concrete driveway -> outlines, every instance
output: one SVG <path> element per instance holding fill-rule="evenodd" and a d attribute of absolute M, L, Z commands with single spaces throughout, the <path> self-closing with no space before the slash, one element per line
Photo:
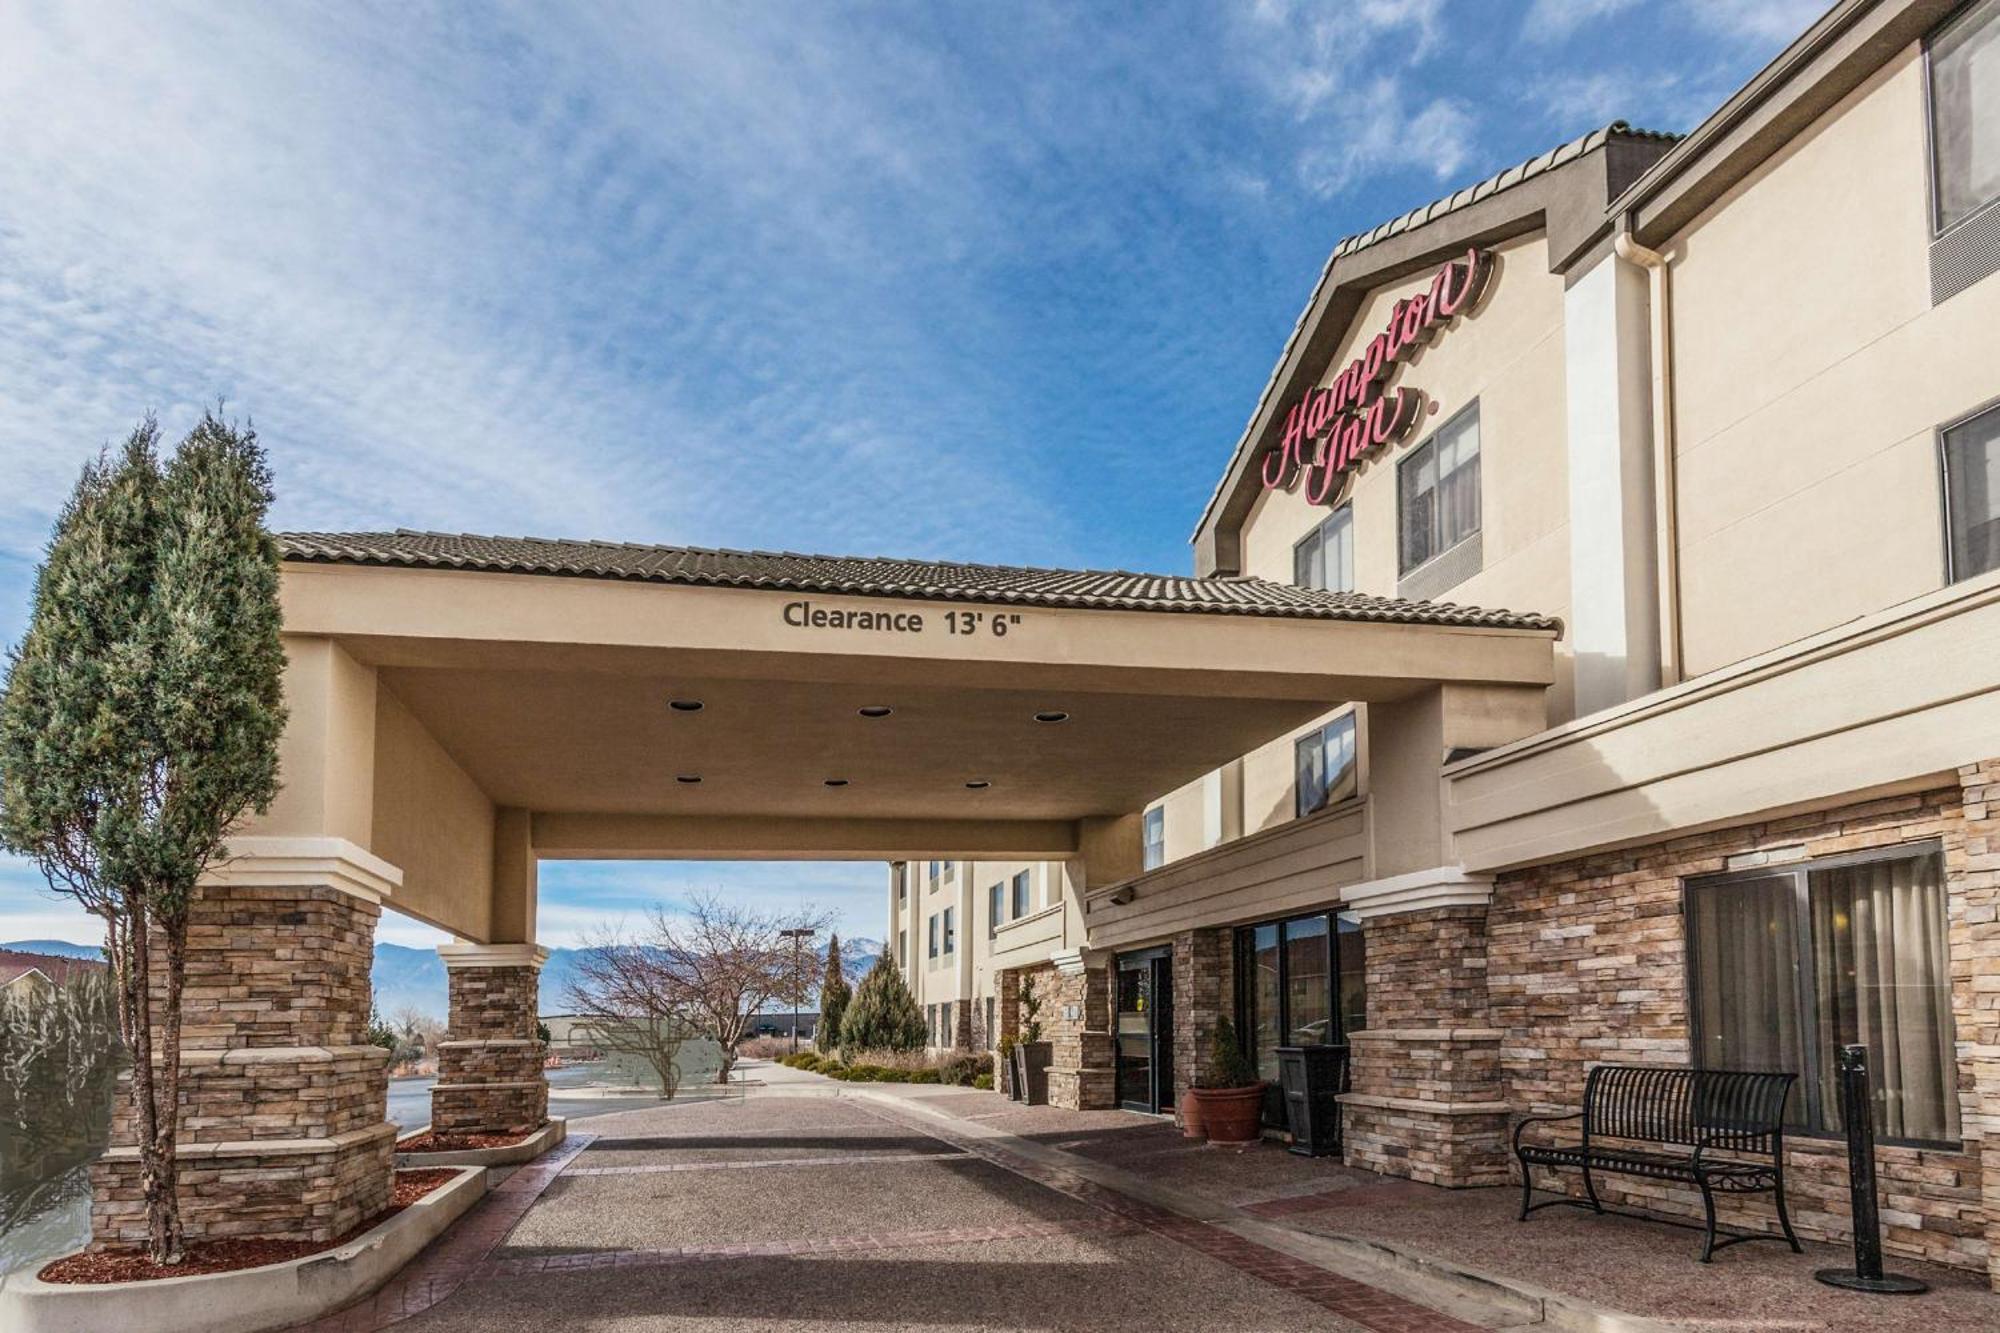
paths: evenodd
<path fill-rule="evenodd" d="M 1041 1184 L 817 1080 L 813 1091 L 775 1086 L 743 1099 L 624 1112 L 573 1121 L 573 1134 L 598 1136 L 569 1161 L 453 1295 L 399 1326 L 431 1333 L 571 1329 L 676 1330 L 854 1329 L 1349 1330 L 1361 1327 L 1231 1256 L 1215 1257 L 1120 1213 Z"/>

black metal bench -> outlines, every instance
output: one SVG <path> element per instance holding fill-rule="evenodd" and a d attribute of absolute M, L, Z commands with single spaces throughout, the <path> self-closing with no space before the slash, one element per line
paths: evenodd
<path fill-rule="evenodd" d="M 1796 1074 L 1641 1066 L 1602 1065 L 1588 1071 L 1582 1110 L 1572 1115 L 1527 1117 L 1515 1129 L 1513 1144 L 1522 1169 L 1522 1220 L 1538 1208 L 1570 1203 L 1603 1214 L 1592 1173 L 1607 1172 L 1691 1183 L 1700 1191 L 1707 1214 L 1701 1262 L 1708 1263 L 1714 1251 L 1741 1241 L 1780 1238 L 1757 1233 L 1717 1235 L 1715 1194 L 1773 1193 L 1782 1234 L 1795 1253 L 1802 1250 L 1789 1220 L 1784 1195 L 1783 1114 Z M 1532 1204 L 1532 1166 L 1580 1168 L 1588 1201 L 1565 1197 Z M 1574 1145 L 1523 1143 L 1523 1133 L 1532 1125 L 1581 1120 L 1581 1141 Z"/>

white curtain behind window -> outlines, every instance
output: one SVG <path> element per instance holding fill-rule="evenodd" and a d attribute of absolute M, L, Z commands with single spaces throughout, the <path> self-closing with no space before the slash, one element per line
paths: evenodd
<path fill-rule="evenodd" d="M 1868 1048 L 1877 1134 L 1892 1138 L 1956 1141 L 1959 1133 L 1947 951 L 1945 891 L 1939 856 L 1931 855 L 1812 871 L 1809 879 L 1819 1014 L 1822 1096 L 1829 1127 L 1841 1128 L 1836 1059 L 1839 1046 L 1859 1043 Z"/>

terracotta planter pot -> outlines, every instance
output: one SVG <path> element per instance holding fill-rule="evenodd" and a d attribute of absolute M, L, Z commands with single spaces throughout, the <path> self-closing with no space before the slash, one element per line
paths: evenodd
<path fill-rule="evenodd" d="M 1191 1139 L 1203 1139 L 1206 1133 L 1203 1103 L 1196 1098 L 1195 1090 L 1189 1089 L 1183 1093 L 1180 1106 L 1181 1130 L 1184 1136 Z"/>
<path fill-rule="evenodd" d="M 1189 1096 L 1197 1104 L 1209 1142 L 1231 1144 L 1254 1142 L 1259 1137 L 1264 1084 L 1260 1082 L 1247 1087 L 1228 1089 L 1190 1089 Z"/>

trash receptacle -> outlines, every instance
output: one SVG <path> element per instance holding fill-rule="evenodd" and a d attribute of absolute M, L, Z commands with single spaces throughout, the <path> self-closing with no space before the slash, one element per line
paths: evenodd
<path fill-rule="evenodd" d="M 1307 1156 L 1339 1155 L 1342 1149 L 1339 1095 L 1348 1089 L 1349 1046 L 1337 1045 L 1278 1047 L 1280 1081 L 1292 1143 L 1288 1151 Z"/>

